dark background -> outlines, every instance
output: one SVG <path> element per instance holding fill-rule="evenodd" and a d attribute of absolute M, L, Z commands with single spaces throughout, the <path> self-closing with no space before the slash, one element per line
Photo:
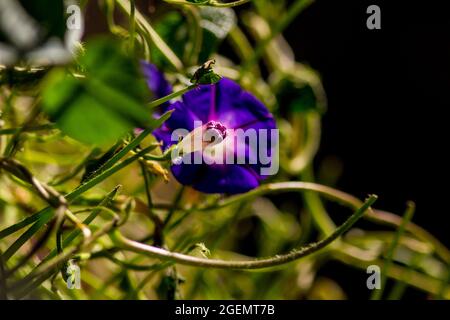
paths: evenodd
<path fill-rule="evenodd" d="M 379 195 L 378 207 L 400 213 L 404 211 L 406 200 L 414 200 L 418 206 L 413 220 L 430 231 L 446 244 L 450 244 L 448 209 L 446 203 L 448 196 L 446 182 L 448 158 L 446 154 L 448 130 L 447 110 L 450 104 L 450 11 L 443 1 L 426 1 L 419 4 L 409 1 L 335 1 L 319 0 L 309 8 L 288 28 L 286 35 L 290 43 L 294 47 L 297 60 L 307 62 L 321 74 L 328 99 L 329 107 L 324 119 L 322 142 L 318 162 L 330 155 L 338 156 L 343 165 L 343 173 L 338 182 L 339 188 L 364 198 L 369 192 Z M 381 7 L 381 30 L 370 30 L 366 29 L 367 7 L 372 3 Z"/>
<path fill-rule="evenodd" d="M 370 193 L 379 194 L 378 207 L 399 213 L 403 212 L 407 200 L 415 201 L 417 209 L 413 220 L 428 230 L 448 246 L 450 246 L 447 174 L 448 157 L 447 152 L 448 123 L 447 110 L 450 105 L 450 11 L 445 1 L 429 1 L 418 3 L 407 1 L 336 1 L 318 0 L 287 29 L 286 36 L 295 49 L 296 59 L 307 62 L 321 74 L 328 100 L 328 110 L 324 118 L 322 142 L 316 165 L 331 155 L 341 160 L 343 171 L 336 187 L 363 198 Z M 367 290 L 358 284 L 368 276 L 363 272 L 358 273 L 338 263 L 330 263 L 320 272 L 337 280 L 352 299 L 367 299 Z M 367 6 L 375 3 L 381 7 L 381 30 L 370 30 L 366 28 Z M 423 293 L 408 289 L 405 297 L 415 299 L 423 297 Z"/>

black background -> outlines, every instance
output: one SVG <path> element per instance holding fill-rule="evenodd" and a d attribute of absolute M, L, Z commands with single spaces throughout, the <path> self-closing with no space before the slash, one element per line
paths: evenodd
<path fill-rule="evenodd" d="M 73 300 L 57 301 L 53 300 L 39 301 L 26 300 L 22 301 L 0 301 L 0 306 L 3 311 L 10 309 L 18 318 L 35 315 L 37 310 L 53 310 L 45 314 L 47 319 L 59 319 L 61 314 L 67 314 L 67 310 L 73 310 L 74 317 L 77 315 L 82 316 L 87 313 L 92 318 L 99 318 L 122 319 L 129 316 L 131 312 L 138 315 L 143 314 L 149 319 L 243 319 L 247 320 L 256 319 L 293 319 L 316 318 L 321 319 L 327 317 L 332 318 L 338 316 L 348 319 L 379 319 L 387 315 L 393 318 L 408 318 L 421 312 L 425 313 L 432 310 L 436 314 L 446 314 L 448 307 L 447 301 L 422 301 L 412 303 L 385 301 L 368 301 L 364 302 L 342 301 L 283 301 L 279 300 L 273 301 L 267 300 L 262 302 L 251 300 L 236 302 L 228 300 L 202 301 L 159 301 L 155 300 L 145 301 L 120 300 L 116 301 L 81 301 Z M 208 307 L 218 310 L 220 305 L 244 305 L 256 304 L 275 305 L 275 315 L 262 314 L 244 315 L 222 315 L 209 312 L 206 318 L 201 315 L 193 316 L 181 316 L 175 314 L 176 308 L 184 305 L 190 307 Z"/>
<path fill-rule="evenodd" d="M 318 162 L 330 155 L 338 156 L 343 165 L 343 173 L 338 182 L 338 187 L 362 198 L 371 192 L 380 196 L 376 206 L 402 214 L 407 200 L 414 200 L 418 207 L 413 220 L 430 231 L 446 244 L 450 245 L 447 174 L 448 157 L 446 153 L 448 132 L 447 110 L 450 104 L 450 11 L 445 1 L 429 1 L 418 3 L 407 1 L 336 1 L 318 0 L 287 29 L 286 35 L 295 52 L 297 60 L 307 62 L 321 74 L 328 99 L 328 110 L 324 118 L 322 142 Z M 381 7 L 381 30 L 368 30 L 366 26 L 367 6 L 375 3 Z"/>

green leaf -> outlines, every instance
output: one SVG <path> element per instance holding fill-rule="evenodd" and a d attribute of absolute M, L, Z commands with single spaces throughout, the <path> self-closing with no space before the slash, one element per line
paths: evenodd
<path fill-rule="evenodd" d="M 192 83 L 201 84 L 213 84 L 218 82 L 221 78 L 221 76 L 217 74 L 212 70 L 208 70 L 201 75 L 197 81 L 196 81 Z"/>
<path fill-rule="evenodd" d="M 73 138 L 85 143 L 102 145 L 113 142 L 135 127 L 150 127 L 160 125 L 160 123 L 152 118 L 150 113 L 145 107 L 148 97 L 148 90 L 136 64 L 122 52 L 121 46 L 112 40 L 100 39 L 86 45 L 86 55 L 79 60 L 86 76 L 82 78 L 76 78 L 68 74 L 62 69 L 56 69 L 48 75 L 43 84 L 42 103 L 43 109 L 63 132 Z"/>

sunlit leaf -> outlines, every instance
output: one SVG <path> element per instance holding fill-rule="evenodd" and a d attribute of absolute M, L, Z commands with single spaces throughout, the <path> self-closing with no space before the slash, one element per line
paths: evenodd
<path fill-rule="evenodd" d="M 45 80 L 43 94 L 43 108 L 62 131 L 68 135 L 82 142 L 98 144 L 110 143 L 123 136 L 126 132 L 135 127 L 147 127 L 158 124 L 145 107 L 148 89 L 134 61 L 121 52 L 121 46 L 112 41 L 102 40 L 95 41 L 87 46 L 86 55 L 79 59 L 86 76 L 85 78 L 75 78 L 61 69 L 54 70 Z"/>
<path fill-rule="evenodd" d="M 203 45 L 198 59 L 201 61 L 207 60 L 213 52 L 215 52 L 222 41 L 236 24 L 236 16 L 233 10 L 229 8 L 201 7 L 200 11 L 201 19 L 201 26 L 204 30 L 203 35 Z"/>

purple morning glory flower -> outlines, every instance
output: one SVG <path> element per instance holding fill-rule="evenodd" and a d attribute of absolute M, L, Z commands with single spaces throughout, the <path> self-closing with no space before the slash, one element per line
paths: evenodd
<path fill-rule="evenodd" d="M 222 193 L 233 194 L 246 192 L 257 187 L 266 176 L 260 169 L 265 166 L 269 166 L 272 159 L 272 136 L 270 131 L 276 128 L 275 120 L 263 103 L 250 93 L 244 90 L 235 82 L 224 77 L 218 83 L 209 85 L 201 85 L 183 95 L 181 101 L 167 104 L 162 107 L 163 111 L 174 110 L 170 118 L 165 122 L 163 126 L 153 132 L 156 138 L 161 141 L 165 149 L 178 142 L 173 136 L 174 131 L 181 129 L 194 135 L 196 131 L 202 133 L 206 131 L 213 132 L 220 141 L 213 148 L 223 151 L 222 161 L 211 162 L 211 153 L 206 152 L 207 148 L 199 150 L 194 148 L 189 152 L 181 155 L 182 161 L 175 161 L 171 168 L 173 175 L 181 184 L 188 185 L 199 191 L 206 193 Z M 266 130 L 266 135 L 255 135 L 252 144 L 249 139 L 240 139 L 237 133 L 238 128 L 243 132 L 248 132 L 252 130 L 257 133 L 262 129 Z M 265 155 L 269 162 L 262 163 L 257 148 L 261 142 L 268 146 Z M 154 87 L 161 83 L 161 74 L 155 76 L 156 83 L 152 83 L 149 87 Z M 196 157 L 206 160 L 199 163 L 195 162 Z M 191 143 L 184 143 L 188 138 L 183 139 L 184 146 Z M 201 127 L 194 126 L 201 121 Z M 233 159 L 231 164 L 225 159 Z M 147 82 L 153 82 L 148 76 Z"/>
<path fill-rule="evenodd" d="M 163 97 L 169 95 L 172 91 L 172 87 L 166 79 L 163 73 L 160 72 L 154 64 L 149 63 L 145 61 L 141 61 L 141 68 L 144 75 L 147 80 L 147 84 L 151 91 L 155 100 Z"/>

